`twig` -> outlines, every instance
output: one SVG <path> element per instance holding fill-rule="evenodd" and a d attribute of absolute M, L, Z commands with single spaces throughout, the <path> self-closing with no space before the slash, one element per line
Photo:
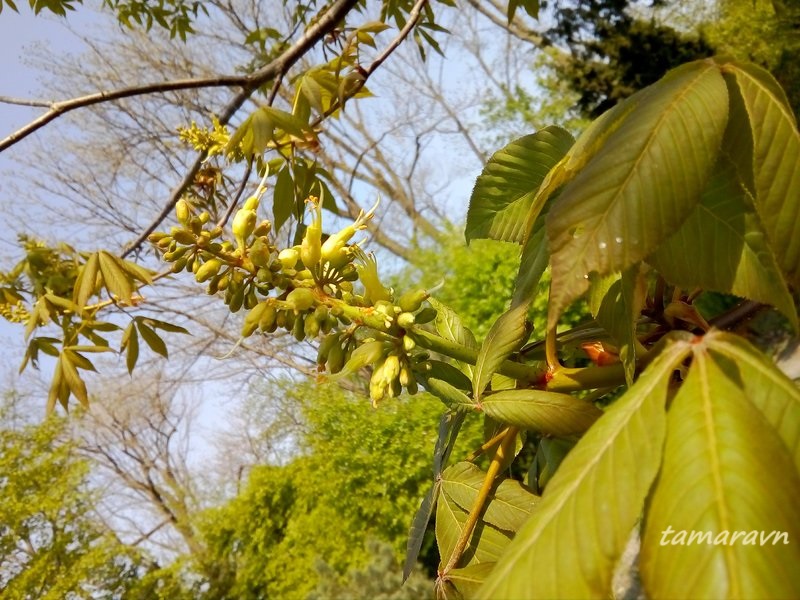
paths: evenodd
<path fill-rule="evenodd" d="M 317 41 L 329 33 L 350 10 L 357 4 L 358 0 L 337 0 L 298 41 L 280 56 L 264 67 L 245 77 L 246 82 L 229 103 L 219 118 L 219 124 L 225 125 L 257 88 L 267 81 L 284 73 L 315 45 Z M 153 221 L 122 253 L 122 257 L 129 255 L 141 246 L 149 236 L 169 214 L 182 194 L 192 183 L 207 156 L 207 152 L 201 152 L 182 180 L 173 190 L 167 203 Z"/>
<path fill-rule="evenodd" d="M 249 162 L 247 168 L 240 185 L 234 198 L 231 202 L 226 212 L 223 216 L 217 223 L 217 227 L 224 227 L 233 213 L 245 189 L 252 170 L 252 162 Z"/>
<path fill-rule="evenodd" d="M 7 104 L 32 107 L 52 108 L 55 102 L 17 98 L 5 96 L 0 96 L 0 103 Z"/>
<path fill-rule="evenodd" d="M 732 327 L 741 321 L 746 319 L 765 306 L 761 303 L 753 301 L 744 301 L 728 311 L 710 320 L 708 325 L 721 329 L 727 329 Z"/>

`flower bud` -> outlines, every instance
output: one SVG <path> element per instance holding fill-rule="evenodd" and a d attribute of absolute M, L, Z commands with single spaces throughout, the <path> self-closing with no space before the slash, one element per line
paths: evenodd
<path fill-rule="evenodd" d="M 188 202 L 182 198 L 177 201 L 176 206 L 176 216 L 179 223 L 184 226 L 188 226 L 191 216 L 191 211 Z"/>

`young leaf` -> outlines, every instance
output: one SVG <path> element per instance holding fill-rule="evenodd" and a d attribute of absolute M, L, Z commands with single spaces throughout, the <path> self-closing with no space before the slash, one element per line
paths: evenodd
<path fill-rule="evenodd" d="M 584 433 L 603 413 L 592 404 L 569 395 L 530 389 L 503 391 L 486 395 L 480 404 L 485 414 L 500 422 L 549 435 L 564 437 Z"/>
<path fill-rule="evenodd" d="M 426 531 L 441 491 L 441 482 L 437 480 L 433 485 L 424 498 L 414 517 L 409 531 L 408 538 L 406 555 L 403 572 L 403 583 L 407 580 L 413 570 L 423 543 L 424 535 Z"/>
<path fill-rule="evenodd" d="M 800 285 L 800 137 L 794 115 L 780 86 L 768 72 L 755 65 L 731 62 L 722 67 L 735 78 L 735 86 L 728 77 L 732 95 L 738 92 L 747 112 L 737 113 L 740 118 L 734 126 L 750 131 L 752 136 L 752 160 L 757 212 L 766 231 L 767 237 L 781 267 L 794 285 Z"/>
<path fill-rule="evenodd" d="M 472 349 L 478 349 L 478 344 L 471 330 L 464 326 L 458 314 L 449 307 L 432 297 L 427 300 L 436 311 L 436 315 L 434 323 L 436 329 L 440 336 L 447 340 L 452 341 Z M 472 377 L 472 366 L 467 364 L 457 363 L 463 371 Z"/>
<path fill-rule="evenodd" d="M 68 353 L 63 352 L 59 360 L 64 383 L 66 384 L 71 392 L 78 400 L 84 408 L 88 408 L 88 395 L 85 383 L 80 376 L 74 363 L 72 362 Z"/>
<path fill-rule="evenodd" d="M 142 338 L 151 349 L 152 350 L 165 358 L 168 358 L 168 350 L 162 338 L 151 328 L 142 321 L 141 320 L 136 322 Z"/>
<path fill-rule="evenodd" d="M 793 598 L 800 587 L 800 546 L 790 541 L 800 539 L 800 476 L 787 449 L 768 422 L 748 399 L 738 379 L 733 379 L 716 363 L 704 341 L 693 346 L 694 358 L 687 378 L 670 406 L 662 467 L 646 514 L 640 562 L 642 578 L 649 597 L 736 598 Z M 789 538 L 782 544 L 771 538 L 777 532 L 784 532 Z M 769 535 L 767 543 L 759 542 Z"/>
<path fill-rule="evenodd" d="M 130 375 L 134 369 L 139 357 L 139 351 L 138 334 L 133 321 L 126 327 L 122 337 L 120 352 L 127 350 L 126 357 L 126 365 Z"/>
<path fill-rule="evenodd" d="M 283 225 L 294 213 L 295 203 L 294 182 L 292 178 L 291 172 L 288 165 L 279 171 L 273 193 L 273 206 L 274 228 L 277 232 Z"/>
<path fill-rule="evenodd" d="M 100 272 L 101 271 L 104 283 L 109 293 L 116 296 L 117 300 L 125 302 L 129 302 L 134 290 L 130 275 L 122 268 L 119 265 L 116 257 L 104 251 L 98 252 Z"/>
<path fill-rule="evenodd" d="M 595 317 L 597 321 L 612 337 L 618 346 L 620 359 L 625 367 L 625 375 L 627 384 L 632 386 L 636 363 L 636 350 L 639 343 L 636 337 L 636 324 L 646 299 L 646 285 L 640 274 L 640 265 L 636 264 L 624 272 L 610 285 L 597 306 Z"/>
<path fill-rule="evenodd" d="M 479 409 L 475 402 L 471 399 L 463 392 L 454 386 L 443 380 L 434 378 L 426 378 L 425 385 L 426 390 L 444 402 L 450 409 Z"/>
<path fill-rule="evenodd" d="M 74 303 L 83 309 L 94 292 L 96 280 L 99 268 L 99 258 L 98 253 L 92 253 L 81 268 L 75 283 L 73 298 Z"/>
<path fill-rule="evenodd" d="M 602 276 L 615 271 L 622 271 L 652 252 L 681 225 L 699 199 L 716 159 L 727 120 L 728 98 L 726 87 L 718 68 L 713 61 L 703 60 L 679 67 L 641 93 L 638 104 L 616 124 L 616 128 L 602 143 L 602 151 L 595 154 L 577 176 L 566 185 L 546 217 L 553 273 L 553 286 L 548 315 L 548 328 L 554 327 L 563 309 L 588 288 L 588 278 L 593 271 Z"/>
<path fill-rule="evenodd" d="M 526 489 L 516 480 L 506 478 L 496 480 L 493 491 L 489 495 L 482 520 L 499 529 L 510 532 L 516 532 L 530 516 L 534 506 L 540 498 Z M 479 491 L 483 484 L 486 474 L 474 464 L 467 462 L 459 462 L 449 467 L 442 473 L 441 482 L 443 491 L 460 507 L 466 511 L 471 510 Z"/>
<path fill-rule="evenodd" d="M 512 308 L 498 318 L 492 326 L 485 339 L 479 352 L 473 374 L 473 397 L 476 402 L 480 401 L 482 395 L 492 376 L 501 363 L 522 345 L 528 332 L 526 324 L 526 319 L 528 304 L 524 303 L 516 307 Z"/>
<path fill-rule="evenodd" d="M 492 156 L 477 179 L 470 199 L 465 236 L 468 243 L 473 239 L 486 238 L 512 242 L 523 242 L 525 219 L 529 212 L 538 188 L 547 174 L 568 151 L 574 140 L 566 130 L 552 126 L 513 141 Z"/>
<path fill-rule="evenodd" d="M 59 400 L 62 395 L 61 391 L 63 386 L 64 386 L 61 363 L 61 359 L 60 357 L 56 362 L 49 390 L 47 403 L 46 406 L 46 414 L 51 415 L 55 409 L 56 401 Z"/>
<path fill-rule="evenodd" d="M 480 592 L 480 598 L 608 598 L 615 562 L 623 551 L 630 533 L 639 518 L 644 500 L 659 468 L 666 421 L 664 409 L 672 372 L 690 351 L 690 335 L 683 334 L 672 337 L 634 385 L 595 423 L 565 458 L 527 522 L 518 533 Z"/>

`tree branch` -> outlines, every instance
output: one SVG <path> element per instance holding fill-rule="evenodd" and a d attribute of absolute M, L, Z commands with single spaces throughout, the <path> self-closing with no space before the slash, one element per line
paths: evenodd
<path fill-rule="evenodd" d="M 304 34 L 298 41 L 272 62 L 244 78 L 247 82 L 240 84 L 243 89 L 234 96 L 219 117 L 220 124 L 225 125 L 252 94 L 255 90 L 266 82 L 285 73 L 292 66 L 321 39 L 334 28 L 345 15 L 356 5 L 358 0 L 337 0 Z M 169 214 L 178 200 L 192 183 L 207 156 L 207 152 L 201 152 L 181 181 L 173 190 L 168 201 L 162 210 L 151 223 L 121 254 L 123 258 L 137 250 L 149 236 Z"/>

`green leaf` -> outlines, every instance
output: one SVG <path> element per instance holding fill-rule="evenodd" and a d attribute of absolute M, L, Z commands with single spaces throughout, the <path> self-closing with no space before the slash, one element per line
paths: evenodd
<path fill-rule="evenodd" d="M 605 598 L 609 597 L 613 570 L 641 513 L 643 502 L 658 471 L 666 423 L 664 408 L 673 371 L 690 351 L 691 335 L 673 335 L 663 349 L 628 392 L 618 399 L 584 436 L 564 459 L 529 520 L 518 533 L 500 562 L 480 591 L 480 598 Z"/>
<path fill-rule="evenodd" d="M 523 242 L 525 220 L 531 209 L 537 190 L 547 174 L 568 151 L 574 140 L 568 132 L 558 127 L 552 126 L 513 141 L 492 156 L 477 179 L 470 199 L 465 236 L 468 243 L 473 239 L 486 238 L 512 242 Z"/>
<path fill-rule="evenodd" d="M 465 411 L 448 411 L 441 417 L 438 429 L 438 435 L 434 450 L 433 463 L 433 472 L 434 480 L 438 480 L 449 459 L 451 453 L 466 415 Z"/>
<path fill-rule="evenodd" d="M 425 388 L 432 394 L 444 402 L 449 408 L 454 409 L 461 408 L 475 410 L 479 409 L 475 402 L 460 390 L 446 381 L 434 378 L 427 378 L 425 381 Z"/>
<path fill-rule="evenodd" d="M 475 597 L 479 588 L 495 567 L 495 563 L 478 563 L 462 568 L 450 570 L 444 577 L 445 581 L 455 586 L 457 590 L 463 598 L 470 598 Z"/>
<path fill-rule="evenodd" d="M 57 400 L 59 400 L 62 395 L 61 389 L 64 385 L 61 362 L 60 356 L 56 362 L 49 390 L 47 403 L 46 406 L 46 414 L 50 415 L 54 412 Z"/>
<path fill-rule="evenodd" d="M 627 384 L 632 386 L 636 365 L 636 354 L 638 342 L 636 335 L 636 325 L 641 312 L 645 304 L 647 290 L 645 282 L 640 273 L 640 266 L 637 264 L 623 272 L 609 287 L 594 311 L 596 320 L 612 337 L 618 346 L 620 358 L 625 368 L 625 375 Z"/>
<path fill-rule="evenodd" d="M 545 230 L 542 219 L 539 226 L 534 226 L 534 231 L 524 243 L 522 251 L 519 271 L 514 286 L 514 291 L 511 306 L 517 306 L 524 304 L 529 306 L 537 289 L 542 276 L 548 265 L 549 255 Z"/>
<path fill-rule="evenodd" d="M 452 341 L 471 349 L 478 349 L 479 346 L 472 331 L 464 325 L 460 317 L 454 310 L 432 297 L 427 300 L 436 311 L 436 316 L 434 322 L 435 327 L 440 336 L 447 340 Z M 470 377 L 472 377 L 473 369 L 472 365 L 455 361 L 459 368 Z"/>
<path fill-rule="evenodd" d="M 446 564 L 450 558 L 467 520 L 468 512 L 464 510 L 449 497 L 447 493 L 443 492 L 439 496 L 437 506 L 435 526 L 437 543 L 441 558 L 442 564 Z M 476 526 L 459 564 L 466 566 L 478 563 L 497 562 L 511 539 L 511 534 L 498 529 L 480 521 Z"/>
<path fill-rule="evenodd" d="M 699 287 L 706 290 L 732 294 L 776 306 L 797 328 L 797 315 L 793 299 L 765 237 L 763 229 L 747 192 L 730 161 L 724 160 L 719 164 L 700 201 L 677 232 L 664 243 L 648 260 L 670 283 L 689 289 Z"/>
<path fill-rule="evenodd" d="M 94 293 L 97 276 L 99 268 L 99 258 L 98 253 L 92 253 L 81 268 L 75 283 L 73 295 L 73 301 L 81 308 L 85 307 L 89 299 Z"/>
<path fill-rule="evenodd" d="M 126 367 L 131 375 L 138 360 L 139 354 L 139 349 L 138 334 L 133 321 L 132 321 L 125 330 L 122 337 L 120 351 L 126 351 Z"/>
<path fill-rule="evenodd" d="M 146 284 L 150 285 L 154 282 L 152 280 L 153 272 L 131 261 L 115 257 L 120 267 L 130 275 L 134 279 Z"/>
<path fill-rule="evenodd" d="M 118 263 L 116 257 L 104 251 L 98 252 L 100 271 L 101 271 L 104 283 L 109 293 L 116 296 L 117 300 L 125 302 L 129 302 L 133 294 L 134 288 L 130 275 Z"/>
<path fill-rule="evenodd" d="M 146 343 L 153 351 L 167 359 L 168 357 L 168 350 L 162 338 L 151 328 L 141 321 L 138 321 L 137 324 L 139 332 Z"/>
<path fill-rule="evenodd" d="M 274 228 L 277 232 L 283 225 L 294 213 L 295 205 L 294 182 L 288 165 L 279 171 L 273 193 L 273 207 Z"/>
<path fill-rule="evenodd" d="M 526 318 L 528 305 L 526 303 L 510 309 L 498 318 L 492 326 L 481 346 L 473 373 L 473 397 L 476 402 L 480 401 L 482 394 L 499 365 L 522 345 L 528 332 Z"/>
<path fill-rule="evenodd" d="M 78 400 L 84 408 L 88 408 L 88 395 L 85 383 L 80 376 L 76 367 L 68 354 L 64 351 L 59 360 L 63 380 L 66 384 L 71 392 Z"/>
<path fill-rule="evenodd" d="M 716 361 L 725 369 L 728 377 L 735 378 L 743 389 L 746 397 L 761 413 L 782 439 L 794 460 L 795 468 L 800 472 L 800 390 L 794 382 L 775 366 L 772 361 L 743 338 L 727 332 L 712 331 L 703 338 Z M 734 362 L 725 366 L 722 356 Z"/>
<path fill-rule="evenodd" d="M 403 572 L 403 583 L 407 580 L 414 568 L 421 549 L 426 531 L 441 491 L 441 483 L 437 480 L 423 499 L 414 517 L 409 531 L 408 538 L 406 555 Z"/>
<path fill-rule="evenodd" d="M 154 319 L 149 317 L 142 319 L 142 322 L 155 329 L 160 329 L 172 333 L 177 333 L 190 335 L 189 331 L 185 328 L 168 322 Z"/>
<path fill-rule="evenodd" d="M 643 583 L 649 598 L 795 598 L 800 587 L 800 545 L 789 541 L 800 539 L 800 476 L 787 449 L 770 424 L 748 398 L 737 378 L 733 379 L 713 360 L 706 342 L 693 344 L 694 358 L 687 378 L 670 406 L 663 462 L 658 481 L 653 491 L 645 520 L 640 563 Z M 789 539 L 776 545 L 770 536 L 774 532 L 786 532 Z M 689 542 L 691 533 L 701 536 L 708 532 L 711 540 Z M 756 540 L 765 535 L 771 540 L 763 545 Z"/>
<path fill-rule="evenodd" d="M 464 373 L 455 367 L 442 361 L 430 360 L 425 363 L 428 370 L 422 373 L 418 373 L 418 377 L 425 381 L 432 379 L 437 379 L 448 383 L 458 389 L 467 391 L 471 390 L 471 381 Z"/>
<path fill-rule="evenodd" d="M 639 93 L 638 103 L 615 124 L 615 129 L 601 142 L 602 146 L 562 191 L 546 217 L 550 244 L 553 284 L 548 316 L 548 327 L 554 327 L 563 309 L 588 288 L 590 273 L 602 276 L 615 271 L 621 272 L 653 251 L 679 227 L 697 203 L 715 162 L 727 121 L 728 97 L 724 81 L 714 61 L 704 60 L 685 65 L 668 73 L 664 78 Z"/>
<path fill-rule="evenodd" d="M 73 346 L 63 348 L 64 355 L 66 355 L 70 363 L 74 364 L 76 368 L 96 372 L 97 371 L 92 362 L 76 350 L 80 347 Z"/>
<path fill-rule="evenodd" d="M 755 205 L 767 235 L 768 240 L 780 266 L 794 285 L 800 285 L 800 136 L 792 110 L 778 84 L 768 72 L 752 64 L 728 63 L 722 68 L 735 77 L 735 85 L 731 85 L 731 95 L 736 94 L 737 89 L 746 110 L 746 117 L 738 120 L 734 125 L 752 133 L 752 166 L 756 200 Z"/>
<path fill-rule="evenodd" d="M 602 415 L 602 411 L 592 404 L 569 395 L 531 389 L 502 391 L 486 395 L 480 404 L 485 414 L 500 422 L 549 435 L 564 437 L 583 433 Z"/>
<path fill-rule="evenodd" d="M 288 134 L 304 140 L 308 132 L 308 125 L 298 118 L 290 113 L 271 107 L 261 107 L 261 110 L 269 116 L 271 122 Z"/>
<path fill-rule="evenodd" d="M 517 481 L 509 478 L 496 480 L 490 493 L 481 519 L 496 528 L 513 533 L 517 531 L 530 516 L 534 506 L 540 498 L 528 490 Z M 470 462 L 459 462 L 449 467 L 442 473 L 441 482 L 443 491 L 460 507 L 467 512 L 471 510 L 487 474 Z"/>

